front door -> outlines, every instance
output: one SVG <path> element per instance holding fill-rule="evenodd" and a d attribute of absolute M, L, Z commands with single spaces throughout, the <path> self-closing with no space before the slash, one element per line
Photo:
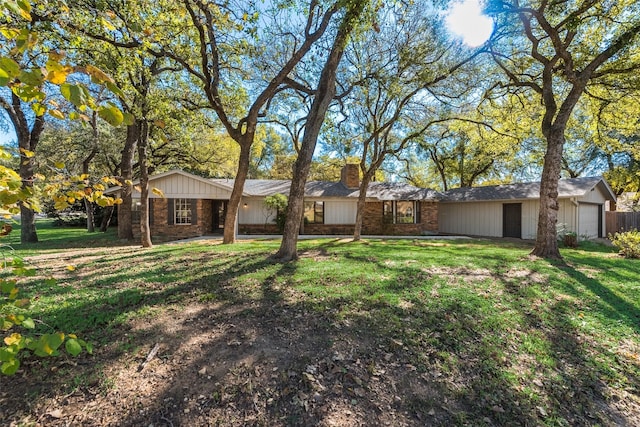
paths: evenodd
<path fill-rule="evenodd" d="M 221 234 L 224 232 L 224 228 L 225 218 L 227 206 L 227 201 L 221 200 L 213 200 L 213 211 L 212 232 L 215 234 Z"/>
<path fill-rule="evenodd" d="M 510 203 L 508 204 L 503 204 L 503 237 L 509 237 L 522 238 L 522 203 Z"/>

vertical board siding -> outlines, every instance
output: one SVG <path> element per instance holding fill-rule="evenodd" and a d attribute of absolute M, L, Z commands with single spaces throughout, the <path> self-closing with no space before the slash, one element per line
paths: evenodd
<path fill-rule="evenodd" d="M 357 201 L 346 200 L 348 201 L 326 201 L 324 204 L 324 224 L 355 224 L 355 221 L 357 209 Z"/>
<path fill-rule="evenodd" d="M 167 176 L 154 181 L 151 185 L 152 188 L 158 188 L 164 193 L 166 197 L 177 198 L 219 199 L 224 200 L 228 200 L 232 191 L 219 187 L 211 182 L 211 184 L 181 175 L 175 174 Z M 155 198 L 159 197 L 151 192 L 150 197 Z"/>
<path fill-rule="evenodd" d="M 579 240 L 586 240 L 598 237 L 598 222 L 599 212 L 602 208 L 601 205 L 587 204 L 579 204 L 579 211 L 578 220 L 579 218 L 577 235 Z"/>
<path fill-rule="evenodd" d="M 578 201 L 593 203 L 598 204 L 604 204 L 608 199 L 604 192 L 601 189 L 599 185 L 592 190 L 588 192 L 582 197 L 578 198 Z"/>
<path fill-rule="evenodd" d="M 502 237 L 503 213 L 503 203 L 522 203 L 522 239 L 535 239 L 537 232 L 539 205 L 539 200 L 530 200 L 520 201 L 514 200 L 512 201 L 442 203 L 439 205 L 438 222 L 440 233 L 445 233 L 492 237 Z M 568 199 L 559 199 L 558 223 L 566 224 L 567 230 L 576 231 L 576 206 Z"/>
<path fill-rule="evenodd" d="M 275 212 L 269 211 L 264 205 L 264 198 L 243 198 L 240 204 L 238 215 L 238 223 L 240 224 L 255 225 L 274 224 L 275 216 Z"/>

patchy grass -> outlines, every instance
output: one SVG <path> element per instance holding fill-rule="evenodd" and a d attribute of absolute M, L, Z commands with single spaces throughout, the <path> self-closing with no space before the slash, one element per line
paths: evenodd
<path fill-rule="evenodd" d="M 46 424 L 201 425 L 637 425 L 640 421 L 639 383 L 640 377 L 640 261 L 621 259 L 612 249 L 592 244 L 563 251 L 566 265 L 529 259 L 527 244 L 475 240 L 465 241 L 415 240 L 349 242 L 330 238 L 300 242 L 301 259 L 294 263 L 280 264 L 269 260 L 279 243 L 259 240 L 225 247 L 212 241 L 158 246 L 151 248 L 95 246 L 85 251 L 52 231 L 52 241 L 43 253 L 17 245 L 15 253 L 27 255 L 40 274 L 22 288 L 33 301 L 32 314 L 42 320 L 38 331 L 62 330 L 77 333 L 96 344 L 96 355 L 69 360 L 28 361 L 17 390 L 13 379 L 0 378 L 0 418 L 22 423 L 37 420 Z M 161 343 L 157 358 L 140 368 L 152 346 Z M 45 285 L 43 278 L 57 277 L 57 285 Z M 17 391 L 6 393 L 8 383 Z"/>

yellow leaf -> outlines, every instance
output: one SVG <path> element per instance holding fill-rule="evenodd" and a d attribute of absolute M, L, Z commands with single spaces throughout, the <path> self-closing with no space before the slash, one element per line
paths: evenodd
<path fill-rule="evenodd" d="M 69 271 L 75 271 L 76 269 L 76 267 L 72 265 L 67 265 L 66 269 Z"/>
<path fill-rule="evenodd" d="M 20 334 L 16 333 L 14 333 L 4 338 L 4 343 L 9 346 L 19 343 L 22 338 Z"/>
<path fill-rule="evenodd" d="M 159 189 L 154 187 L 153 189 L 152 187 L 152 193 L 159 196 L 163 198 L 165 198 L 165 196 L 162 190 Z"/>
<path fill-rule="evenodd" d="M 33 157 L 35 154 L 35 152 L 31 151 L 21 148 L 20 147 L 20 151 L 23 156 L 29 158 Z"/>
<path fill-rule="evenodd" d="M 47 80 L 54 84 L 59 85 L 65 83 L 68 73 L 64 71 L 60 70 L 55 70 L 57 71 L 52 71 L 47 74 Z"/>
<path fill-rule="evenodd" d="M 65 167 L 65 163 L 61 162 L 55 162 L 54 165 L 55 168 L 60 169 L 64 169 Z"/>
<path fill-rule="evenodd" d="M 101 83 L 103 82 L 107 82 L 114 83 L 114 80 L 107 74 L 98 68 L 92 65 L 88 65 L 85 67 L 85 71 L 92 77 L 96 80 Z"/>
<path fill-rule="evenodd" d="M 48 110 L 49 114 L 55 118 L 62 120 L 64 119 L 64 115 L 61 111 L 57 110 Z"/>

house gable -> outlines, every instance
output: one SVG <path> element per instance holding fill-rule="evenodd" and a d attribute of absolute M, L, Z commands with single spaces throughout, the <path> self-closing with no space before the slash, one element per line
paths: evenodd
<path fill-rule="evenodd" d="M 173 173 L 164 174 L 152 178 L 149 183 L 150 187 L 157 188 L 163 193 L 166 198 L 212 199 L 229 200 L 232 190 L 232 186 L 228 186 L 218 182 L 214 182 L 209 180 L 179 171 L 173 171 Z M 157 198 L 162 196 L 152 194 L 151 197 Z"/>

